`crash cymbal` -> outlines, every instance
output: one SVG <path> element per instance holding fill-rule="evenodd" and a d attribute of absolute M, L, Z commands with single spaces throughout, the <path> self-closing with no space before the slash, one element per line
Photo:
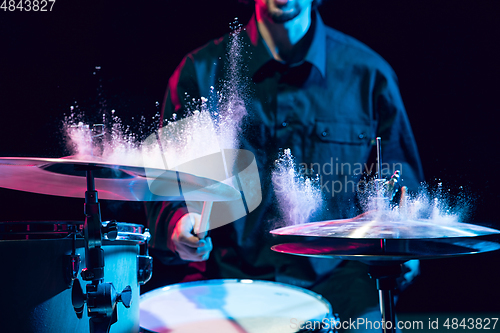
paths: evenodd
<path fill-rule="evenodd" d="M 197 201 L 228 201 L 240 199 L 240 193 L 233 187 L 217 181 L 177 171 L 146 168 L 141 166 L 121 165 L 101 161 L 83 160 L 72 158 L 36 158 L 2 157 L 0 161 L 0 187 L 28 192 L 58 196 L 83 198 L 87 187 L 85 170 L 89 168 L 93 169 L 96 190 L 99 194 L 100 199 L 132 201 L 180 201 L 184 200 Z"/>
<path fill-rule="evenodd" d="M 453 221 L 445 218 L 427 219 L 406 219 L 403 215 L 390 212 L 382 212 L 372 211 L 358 216 L 351 219 L 342 219 L 309 223 L 281 228 L 271 231 L 272 234 L 283 236 L 303 236 L 329 238 L 370 239 L 429 239 L 459 237 L 472 237 L 488 235 L 500 234 L 498 230 L 477 225 Z"/>

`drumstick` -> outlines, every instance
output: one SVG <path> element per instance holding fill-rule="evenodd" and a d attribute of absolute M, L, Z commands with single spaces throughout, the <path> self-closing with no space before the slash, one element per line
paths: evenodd
<path fill-rule="evenodd" d="M 200 221 L 198 228 L 195 229 L 197 235 L 200 239 L 204 239 L 206 236 L 210 227 L 210 225 L 209 220 L 212 209 L 213 202 L 207 201 L 205 201 L 203 205 Z M 229 174 L 226 160 L 223 149 L 222 151 L 221 149 L 221 156 L 224 168 L 225 174 L 227 180 L 229 178 Z"/>
<path fill-rule="evenodd" d="M 205 238 L 210 227 L 209 218 L 211 213 L 213 202 L 207 201 L 205 201 L 203 205 L 200 221 L 198 226 L 195 225 L 196 235 L 201 239 Z M 226 176 L 226 179 L 230 178 L 229 177 L 229 176 L 226 159 L 223 151 L 221 151 L 221 156 L 223 163 Z"/>
<path fill-rule="evenodd" d="M 201 216 L 199 224 L 196 229 L 196 233 L 199 238 L 202 239 L 206 237 L 208 231 L 210 226 L 209 223 L 209 218 L 211 213 L 213 202 L 209 201 L 205 201 L 203 205 Z"/>
<path fill-rule="evenodd" d="M 400 211 L 406 212 L 406 204 L 407 188 L 406 186 L 402 186 L 400 190 L 401 192 L 401 194 L 399 202 L 399 207 Z"/>

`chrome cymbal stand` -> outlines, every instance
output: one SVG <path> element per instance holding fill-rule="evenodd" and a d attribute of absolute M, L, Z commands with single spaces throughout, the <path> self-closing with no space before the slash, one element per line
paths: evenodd
<path fill-rule="evenodd" d="M 72 290 L 72 303 L 78 318 L 82 318 L 84 308 L 86 302 L 89 321 L 90 333 L 108 333 L 110 328 L 117 320 L 117 303 L 122 302 L 125 307 L 129 308 L 132 300 L 132 290 L 130 286 L 126 286 L 121 293 L 117 293 L 112 283 L 104 283 L 104 251 L 102 248 L 102 240 L 103 234 L 107 234 L 108 239 L 115 239 L 117 236 L 117 222 L 109 222 L 106 226 L 102 226 L 101 218 L 100 205 L 98 201 L 98 194 L 95 188 L 94 176 L 93 172 L 100 168 L 92 164 L 88 164 L 77 168 L 86 171 L 87 190 L 85 193 L 85 202 L 84 206 L 85 220 L 84 227 L 85 249 L 85 267 L 80 273 L 83 280 L 92 282 L 86 285 L 86 292 L 85 294 L 78 279 L 74 279 Z"/>

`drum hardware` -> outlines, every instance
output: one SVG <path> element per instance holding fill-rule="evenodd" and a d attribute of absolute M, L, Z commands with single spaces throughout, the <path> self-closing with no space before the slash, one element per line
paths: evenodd
<path fill-rule="evenodd" d="M 74 281 L 78 279 L 79 270 L 80 266 L 80 255 L 76 253 L 76 245 L 77 229 L 77 225 L 70 225 L 70 231 L 72 239 L 72 253 L 69 255 L 64 255 L 63 260 L 66 274 L 65 279 L 68 285 L 68 288 L 72 288 Z"/>
<path fill-rule="evenodd" d="M 386 265 L 369 265 L 369 273 L 370 277 L 376 280 L 376 285 L 379 292 L 380 306 L 382 321 L 386 323 L 390 321 L 395 326 L 396 324 L 393 291 L 397 289 L 397 284 L 396 280 L 401 276 L 402 270 L 402 264 L 397 263 Z M 388 332 L 395 332 L 395 328 L 388 330 Z"/>
<path fill-rule="evenodd" d="M 104 223 L 101 227 L 101 231 L 103 236 L 110 240 L 114 240 L 117 238 L 118 234 L 118 225 L 116 220 L 113 220 L 106 223 Z"/>
<path fill-rule="evenodd" d="M 383 325 L 383 333 L 390 333 L 396 332 L 396 328 L 395 305 L 393 292 L 397 287 L 397 279 L 402 273 L 402 263 L 397 261 L 393 262 L 389 261 L 388 263 L 380 262 L 370 263 L 368 273 L 371 278 L 376 280 L 376 286 L 379 293 L 379 299 L 382 323 L 392 323 L 391 328 L 387 325 Z M 386 184 L 387 187 L 385 195 L 383 186 L 384 182 L 382 175 L 382 156 L 381 137 L 376 137 L 377 167 L 376 192 L 376 211 L 384 211 L 388 206 L 387 202 L 393 198 L 395 186 L 400 175 L 400 171 L 396 170 L 394 174 Z M 384 237 L 380 242 L 382 252 L 385 252 L 387 248 L 387 242 Z M 405 197 L 401 197 L 399 201 L 404 201 Z M 402 195 L 407 191 L 403 188 Z"/>
<path fill-rule="evenodd" d="M 74 252 L 75 263 L 79 263 L 78 254 L 81 260 L 80 269 L 84 267 L 85 259 L 85 241 L 83 235 L 84 221 L 12 221 L 8 222 L 0 222 L 0 253 L 10 253 L 0 257 L 0 267 L 9 267 L 11 272 L 0 277 L 0 283 L 10 287 L 1 289 L 3 296 L 0 300 L 0 312 L 1 332 L 12 332 L 50 333 L 59 332 L 90 333 L 88 313 L 82 311 L 83 318 L 79 320 L 75 313 L 72 302 L 71 277 L 78 277 L 73 284 L 78 284 L 85 289 L 87 282 L 83 280 L 78 269 L 74 268 L 75 276 L 72 272 L 71 257 Z M 112 282 L 115 289 L 120 292 L 129 284 L 132 289 L 133 301 L 128 309 L 119 304 L 117 313 L 119 320 L 111 326 L 110 333 L 135 332 L 139 331 L 139 287 L 137 267 L 140 248 L 149 236 L 142 225 L 127 223 L 118 223 L 118 234 L 115 240 L 108 240 L 106 234 L 102 241 L 105 257 L 105 282 Z M 79 291 L 78 295 L 83 298 L 82 289 L 74 288 Z M 76 252 L 72 249 L 76 235 Z M 80 306 L 85 305 L 82 299 Z M 107 222 L 102 222 L 105 227 Z"/>
<path fill-rule="evenodd" d="M 72 303 L 78 318 L 82 318 L 85 303 L 87 303 L 87 307 L 89 319 L 90 333 L 98 333 L 109 332 L 110 326 L 117 322 L 117 303 L 121 301 L 126 308 L 131 307 L 132 297 L 132 290 L 130 286 L 125 287 L 121 293 L 117 293 L 112 283 L 92 283 L 86 285 L 86 294 L 83 293 L 79 280 L 75 280 L 72 291 Z"/>
<path fill-rule="evenodd" d="M 271 231 L 271 233 L 287 239 L 287 243 L 272 246 L 273 251 L 304 256 L 324 258 L 336 258 L 348 260 L 357 260 L 369 265 L 369 276 L 376 280 L 382 320 L 386 323 L 390 321 L 392 325 L 383 326 L 383 333 L 394 333 L 396 329 L 393 292 L 397 285 L 396 279 L 402 274 L 401 266 L 406 261 L 414 259 L 431 259 L 465 255 L 500 250 L 500 245 L 496 241 L 490 241 L 488 237 L 498 237 L 500 233 L 498 230 L 471 224 L 437 220 L 410 220 L 397 216 L 386 209 L 387 205 L 383 187 L 384 181 L 381 177 L 381 153 L 380 138 L 377 138 L 377 177 L 375 181 L 376 193 L 376 205 L 374 210 L 350 219 L 316 222 L 282 228 Z M 390 191 L 400 174 L 396 173 L 387 185 Z"/>
<path fill-rule="evenodd" d="M 86 295 L 83 291 L 79 280 L 74 280 L 72 291 L 72 303 L 76 314 L 78 318 L 82 318 L 85 302 L 87 305 L 87 310 L 89 318 L 90 333 L 108 333 L 111 325 L 117 321 L 117 303 L 120 302 L 127 308 L 129 308 L 132 300 L 132 290 L 130 285 L 126 286 L 121 293 L 117 293 L 112 283 L 104 283 L 104 251 L 102 248 L 102 238 L 104 233 L 109 239 L 115 239 L 117 236 L 117 226 L 116 222 L 111 222 L 104 226 L 101 221 L 100 206 L 98 199 L 98 194 L 95 187 L 93 171 L 99 168 L 93 165 L 81 166 L 86 171 L 87 189 L 85 193 L 85 202 L 84 206 L 85 220 L 84 226 L 85 246 L 85 261 L 86 267 L 82 270 L 80 274 L 83 280 L 92 282 L 86 285 Z"/>
<path fill-rule="evenodd" d="M 406 261 L 416 259 L 433 259 L 451 257 L 500 250 L 500 244 L 489 238 L 496 238 L 500 235 L 500 231 L 493 229 L 465 223 L 446 223 L 442 225 L 425 220 L 419 221 L 392 221 L 386 215 L 374 213 L 366 214 L 353 219 L 315 222 L 297 226 L 280 228 L 270 232 L 276 235 L 286 237 L 287 243 L 272 246 L 272 250 L 277 252 L 303 256 L 322 258 L 334 258 L 348 260 L 357 260 L 369 265 L 369 275 L 376 280 L 382 317 L 385 322 L 391 321 L 393 328 L 386 327 L 384 333 L 395 332 L 396 324 L 395 320 L 393 292 L 396 287 L 396 279 L 401 275 L 401 265 Z"/>
<path fill-rule="evenodd" d="M 441 224 L 428 220 L 395 220 L 386 215 L 373 211 L 351 219 L 318 222 L 295 226 L 281 228 L 270 232 L 276 235 L 287 237 L 290 242 L 273 246 L 272 250 L 283 253 L 320 258 L 337 258 L 347 260 L 357 260 L 369 265 L 369 273 L 372 278 L 376 279 L 379 292 L 382 320 L 393 322 L 393 328 L 386 327 L 385 332 L 395 332 L 395 320 L 393 291 L 396 287 L 396 279 L 401 275 L 401 265 L 406 261 L 414 259 L 431 259 L 458 256 L 500 250 L 500 245 L 495 241 L 490 241 L 490 237 L 496 237 L 500 236 L 500 231 L 493 229 L 465 223 L 449 222 Z"/>
<path fill-rule="evenodd" d="M 146 229 L 144 233 L 146 235 L 146 239 L 144 243 L 141 247 L 142 254 L 137 255 L 137 261 L 138 267 L 137 272 L 137 278 L 139 285 L 143 285 L 151 279 L 153 271 L 153 259 L 150 255 L 149 257 L 148 241 L 150 237 L 149 229 Z"/>
<path fill-rule="evenodd" d="M 5 313 L 8 331 L 20 326 L 26 332 L 62 332 L 72 331 L 80 333 L 93 333 L 112 332 L 131 332 L 139 328 L 139 302 L 131 299 L 138 300 L 139 296 L 138 286 L 147 282 L 152 276 L 152 259 L 148 253 L 146 242 L 150 236 L 141 226 L 120 222 L 117 233 L 115 222 L 102 223 L 98 198 L 111 200 L 140 201 L 175 201 L 189 199 L 195 201 L 228 201 L 240 199 L 240 193 L 232 187 L 218 181 L 172 170 L 154 170 L 155 178 L 148 177 L 145 166 L 121 165 L 101 161 L 93 157 L 88 160 L 73 158 L 34 158 L 0 157 L 0 187 L 34 193 L 80 198 L 85 191 L 85 223 L 76 225 L 45 222 L 37 223 L 26 222 L 0 223 L 0 247 L 21 249 L 14 259 L 2 258 L 6 267 L 15 266 L 28 250 L 42 250 L 31 257 L 32 265 L 44 273 L 40 282 L 29 284 L 30 288 L 24 288 L 26 282 L 23 275 L 17 276 L 15 290 L 21 290 L 29 294 L 37 294 L 28 302 L 16 303 Z M 119 273 L 114 271 L 115 264 L 132 269 Z M 103 254 L 109 255 L 112 265 L 105 268 Z M 86 303 L 89 321 L 79 321 L 83 316 Z M 131 308 L 129 312 L 117 305 L 118 301 Z M 81 256 L 85 256 L 85 268 L 80 271 Z M 10 290 L 7 294 L 10 298 L 17 297 Z M 87 281 L 84 293 L 82 281 Z M 119 285 L 122 292 L 114 290 Z M 117 323 L 118 316 L 123 319 Z"/>

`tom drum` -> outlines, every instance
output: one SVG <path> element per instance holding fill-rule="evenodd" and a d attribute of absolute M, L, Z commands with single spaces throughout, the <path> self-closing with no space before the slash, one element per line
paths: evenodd
<path fill-rule="evenodd" d="M 192 282 L 177 284 L 153 290 L 141 296 L 140 309 L 140 325 L 144 332 L 173 333 L 181 332 L 230 333 L 264 333 L 269 332 L 278 333 L 305 332 L 309 331 L 320 332 L 330 332 L 329 328 L 335 320 L 331 315 L 331 306 L 323 297 L 310 291 L 297 287 L 273 282 L 248 280 L 207 280 L 209 281 Z"/>
<path fill-rule="evenodd" d="M 78 319 L 73 308 L 71 298 L 71 266 L 68 260 L 75 246 L 76 254 L 80 256 L 80 271 L 85 265 L 85 243 L 82 236 L 83 222 L 36 222 L 0 222 L 0 257 L 2 296 L 0 300 L 0 319 L 2 332 L 34 332 L 41 333 L 66 332 L 89 333 L 89 320 L 85 311 L 82 319 Z M 115 240 L 103 239 L 103 243 L 105 266 L 104 281 L 113 283 L 116 290 L 120 291 L 129 285 L 132 289 L 132 303 L 130 308 L 125 308 L 122 304 L 118 304 L 118 321 L 111 326 L 110 333 L 139 332 L 139 286 L 142 276 L 140 271 L 140 245 L 146 242 L 149 236 L 142 225 L 123 223 L 118 223 L 118 232 Z M 86 282 L 78 275 L 81 284 L 85 291 Z"/>

